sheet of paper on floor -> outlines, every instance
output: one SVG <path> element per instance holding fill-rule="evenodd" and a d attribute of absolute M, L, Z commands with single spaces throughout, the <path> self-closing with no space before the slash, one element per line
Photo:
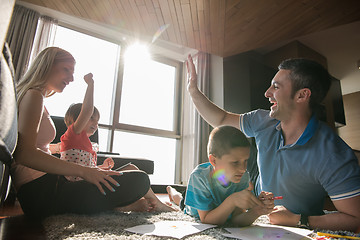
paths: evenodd
<path fill-rule="evenodd" d="M 148 224 L 140 225 L 125 229 L 127 231 L 139 234 L 151 235 L 169 237 L 180 239 L 188 235 L 195 234 L 210 228 L 216 227 L 216 225 L 196 223 L 192 222 L 182 221 L 161 221 L 153 224 Z"/>
<path fill-rule="evenodd" d="M 256 224 L 258 225 L 253 225 L 248 227 L 240 228 L 225 228 L 230 234 L 223 233 L 224 236 L 234 238 L 245 240 L 256 240 L 260 239 L 275 240 L 290 240 L 311 239 L 311 238 L 306 236 L 313 232 L 310 230 L 304 229 L 291 227 L 287 227 L 275 225 Z"/>

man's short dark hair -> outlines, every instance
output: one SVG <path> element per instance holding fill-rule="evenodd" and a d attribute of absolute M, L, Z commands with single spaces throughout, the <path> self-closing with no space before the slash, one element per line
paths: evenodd
<path fill-rule="evenodd" d="M 311 92 L 310 101 L 310 107 L 314 112 L 324 99 L 331 85 L 331 78 L 327 70 L 320 64 L 315 61 L 303 58 L 294 58 L 285 60 L 279 64 L 278 69 L 290 70 L 290 78 L 292 82 L 292 98 L 298 90 L 305 88 L 309 88 Z"/>
<path fill-rule="evenodd" d="M 231 150 L 237 147 L 250 147 L 250 143 L 244 134 L 238 129 L 234 127 L 230 126 L 219 126 L 221 127 L 214 128 L 210 134 L 208 144 L 208 155 L 212 154 L 213 155 L 219 158 L 226 154 L 229 154 Z"/>

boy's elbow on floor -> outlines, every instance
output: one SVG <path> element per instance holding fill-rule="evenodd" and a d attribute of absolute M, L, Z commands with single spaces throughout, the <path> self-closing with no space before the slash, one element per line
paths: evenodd
<path fill-rule="evenodd" d="M 200 219 L 201 223 L 206 224 L 221 225 L 223 225 L 225 222 L 215 220 L 213 221 L 206 219 Z"/>

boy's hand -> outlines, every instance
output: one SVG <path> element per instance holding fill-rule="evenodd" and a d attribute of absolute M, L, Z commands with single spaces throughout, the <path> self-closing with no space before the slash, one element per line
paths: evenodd
<path fill-rule="evenodd" d="M 84 75 L 84 79 L 85 81 L 88 85 L 94 82 L 93 78 L 93 74 L 91 73 L 87 73 L 89 74 Z"/>
<path fill-rule="evenodd" d="M 248 190 L 243 190 L 239 192 L 237 192 L 232 194 L 231 197 L 235 206 L 242 209 L 250 209 L 255 207 L 256 206 L 265 207 L 265 205 L 258 199 L 256 197 L 253 193 Z"/>
<path fill-rule="evenodd" d="M 256 211 L 258 215 L 265 215 L 271 213 L 274 209 L 274 197 L 273 193 L 269 192 L 265 192 L 263 191 L 259 194 L 258 199 L 262 201 L 264 205 L 263 207 L 259 206 L 254 207 L 254 209 L 252 210 Z"/>
<path fill-rule="evenodd" d="M 267 192 L 263 191 L 259 194 L 258 199 L 262 201 L 267 208 L 272 209 L 274 208 L 274 197 L 273 193 L 269 192 Z"/>

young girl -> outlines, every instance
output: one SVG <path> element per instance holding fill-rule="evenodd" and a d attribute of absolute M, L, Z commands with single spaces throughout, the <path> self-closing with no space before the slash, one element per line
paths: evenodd
<path fill-rule="evenodd" d="M 70 106 L 65 115 L 64 121 L 68 129 L 61 137 L 60 151 L 61 153 L 61 159 L 78 164 L 91 167 L 98 167 L 102 169 L 110 169 L 114 166 L 114 162 L 112 158 L 107 158 L 102 165 L 97 166 L 97 158 L 96 151 L 94 151 L 89 137 L 95 133 L 98 128 L 98 123 L 100 115 L 98 110 L 93 104 L 94 86 L 93 75 L 90 73 L 84 76 L 84 79 L 88 86 L 84 97 L 83 104 L 74 104 Z M 147 211 L 152 210 L 154 206 L 158 207 L 154 210 L 167 211 L 175 210 L 170 207 L 162 203 L 150 189 L 148 192 L 143 198 L 128 206 L 119 208 L 120 211 Z M 140 170 L 134 165 L 131 164 L 121 169 L 122 171 L 129 170 Z M 79 177 L 75 176 L 65 176 L 70 181 L 76 181 L 83 180 Z"/>
<path fill-rule="evenodd" d="M 61 136 L 60 153 L 61 154 L 60 158 L 67 161 L 86 166 L 95 167 L 99 167 L 103 169 L 109 170 L 114 166 L 114 162 L 111 158 L 107 158 L 102 165 L 97 166 L 97 155 L 89 138 L 91 136 L 96 132 L 100 115 L 98 109 L 93 104 L 93 98 L 94 86 L 93 75 L 90 73 L 84 76 L 84 79 L 88 86 L 84 97 L 83 104 L 72 104 L 67 111 L 64 119 L 65 123 L 68 128 L 64 135 Z M 82 180 L 80 177 L 74 176 L 66 176 L 67 180 L 74 181 Z"/>
<path fill-rule="evenodd" d="M 93 214 L 137 203 L 145 210 L 155 210 L 159 211 L 168 210 L 153 194 L 147 174 L 141 171 L 128 171 L 120 172 L 85 166 L 64 161 L 51 155 L 49 145 L 55 136 L 55 127 L 44 104 L 44 98 L 63 91 L 68 84 L 73 81 L 73 76 L 75 60 L 69 52 L 57 47 L 49 47 L 39 53 L 24 76 L 20 79 L 17 85 L 18 121 L 18 141 L 14 156 L 14 162 L 11 168 L 11 176 L 17 191 L 17 197 L 25 214 L 31 217 L 41 218 L 56 214 L 70 213 L 87 214 Z M 63 175 L 81 177 L 84 181 L 70 182 Z M 144 201 L 144 196 L 148 197 Z"/>

